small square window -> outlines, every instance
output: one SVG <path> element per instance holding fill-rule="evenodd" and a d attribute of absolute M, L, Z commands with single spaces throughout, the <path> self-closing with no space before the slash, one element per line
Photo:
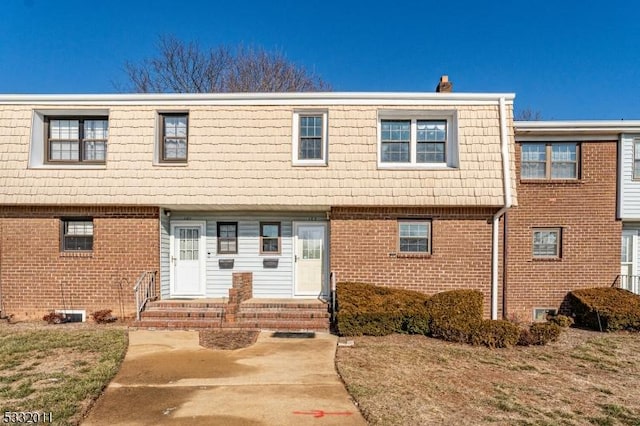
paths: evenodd
<path fill-rule="evenodd" d="M 295 111 L 293 118 L 293 139 L 292 143 L 293 149 L 293 165 L 319 166 L 323 166 L 327 164 L 327 152 L 328 148 L 327 133 L 327 121 L 328 115 L 326 111 Z"/>
<path fill-rule="evenodd" d="M 237 222 L 217 222 L 217 250 L 218 254 L 238 254 L 238 243 L 237 234 L 238 226 Z"/>
<path fill-rule="evenodd" d="M 280 253 L 281 235 L 281 224 L 278 222 L 260 222 L 260 252 L 264 254 L 267 253 L 269 254 Z"/>
<path fill-rule="evenodd" d="M 165 113 L 160 115 L 161 128 L 160 143 L 160 158 L 162 162 L 186 162 L 188 155 L 188 114 L 184 113 Z"/>
<path fill-rule="evenodd" d="M 533 231 L 533 258 L 561 258 L 561 228 L 535 228 Z"/>
<path fill-rule="evenodd" d="M 579 144 L 574 142 L 570 143 L 561 142 L 563 143 L 523 143 L 521 146 L 521 179 L 560 180 L 565 180 L 578 179 L 579 175 Z"/>
<path fill-rule="evenodd" d="M 536 307 L 533 311 L 533 321 L 538 322 L 542 322 L 547 321 L 548 317 L 551 316 L 555 316 L 557 312 L 558 311 L 554 308 L 542 308 Z"/>
<path fill-rule="evenodd" d="M 398 225 L 399 251 L 402 253 L 416 253 L 429 254 L 431 251 L 431 246 L 430 242 L 431 238 L 431 221 L 425 220 L 399 220 Z"/>
<path fill-rule="evenodd" d="M 62 219 L 62 232 L 61 245 L 62 251 L 68 251 L 72 252 L 77 251 L 91 251 L 93 248 L 93 234 L 94 236 L 93 220 L 85 218 L 77 218 L 73 219 Z"/>

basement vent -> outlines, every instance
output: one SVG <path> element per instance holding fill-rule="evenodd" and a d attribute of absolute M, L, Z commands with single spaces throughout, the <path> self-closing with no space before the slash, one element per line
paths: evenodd
<path fill-rule="evenodd" d="M 55 310 L 55 312 L 61 314 L 65 316 L 65 322 L 85 322 L 86 320 L 86 311 L 84 310 Z"/>
<path fill-rule="evenodd" d="M 271 337 L 278 338 L 289 338 L 302 339 L 315 338 L 315 333 L 313 332 L 274 332 L 271 336 Z"/>
<path fill-rule="evenodd" d="M 547 320 L 547 316 L 549 315 L 554 316 L 556 315 L 556 309 L 554 308 L 540 308 L 538 307 L 533 309 L 533 321 L 538 322 L 543 322 Z"/>

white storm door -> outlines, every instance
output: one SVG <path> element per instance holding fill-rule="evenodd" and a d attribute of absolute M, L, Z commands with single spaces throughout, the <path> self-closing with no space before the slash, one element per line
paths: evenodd
<path fill-rule="evenodd" d="M 185 296 L 192 297 L 205 297 L 206 268 L 206 251 L 205 230 L 206 226 L 205 222 L 197 221 L 171 222 L 171 297 Z"/>
<path fill-rule="evenodd" d="M 327 227 L 326 223 L 300 222 L 294 222 L 294 296 L 313 296 L 317 297 L 325 293 L 324 290 L 325 273 L 327 256 L 326 249 L 326 235 Z"/>
<path fill-rule="evenodd" d="M 621 271 L 621 287 L 638 294 L 640 290 L 638 275 L 638 236 L 636 230 L 623 230 L 622 235 Z"/>

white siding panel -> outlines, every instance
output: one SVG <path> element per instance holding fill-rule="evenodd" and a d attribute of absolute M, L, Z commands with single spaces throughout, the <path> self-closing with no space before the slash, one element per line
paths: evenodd
<path fill-rule="evenodd" d="M 290 213 L 286 213 L 281 216 L 272 214 L 261 216 L 252 215 L 214 214 L 199 213 L 187 214 L 178 214 L 174 213 L 171 220 L 187 220 L 191 219 L 206 220 L 206 245 L 207 249 L 206 280 L 206 297 L 215 298 L 226 298 L 232 285 L 232 273 L 237 272 L 253 272 L 253 297 L 258 298 L 287 298 L 293 296 L 293 251 L 292 224 L 293 220 L 323 220 L 322 214 L 308 214 L 292 217 Z M 281 222 L 281 253 L 272 255 L 260 255 L 259 223 L 262 222 Z M 217 222 L 238 222 L 238 254 L 222 254 L 218 255 L 217 250 Z M 219 269 L 219 259 L 234 259 L 234 269 Z M 264 268 L 262 261 L 266 258 L 271 259 L 278 258 L 278 268 Z M 162 253 L 168 264 L 169 252 Z"/>
<path fill-rule="evenodd" d="M 620 151 L 621 155 L 620 170 L 620 183 L 621 187 L 620 196 L 620 217 L 623 219 L 640 219 L 640 181 L 633 179 L 633 172 L 634 140 L 640 140 L 640 135 L 636 135 L 622 134 L 620 141 Z"/>

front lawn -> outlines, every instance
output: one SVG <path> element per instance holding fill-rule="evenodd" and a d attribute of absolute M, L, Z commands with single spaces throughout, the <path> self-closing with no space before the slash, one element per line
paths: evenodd
<path fill-rule="evenodd" d="M 18 325 L 9 325 L 2 323 L 0 327 L 0 415 L 4 416 L 6 412 L 29 412 L 50 413 L 54 424 L 79 424 L 85 411 L 117 372 L 127 347 L 127 332 L 123 327 L 66 324 L 53 326 L 35 325 L 30 326 Z M 44 418 L 49 424 L 49 417 L 42 417 L 40 423 Z"/>
<path fill-rule="evenodd" d="M 559 341 L 545 346 L 490 349 L 446 342 L 417 335 L 393 335 L 382 337 L 354 337 L 355 346 L 339 348 L 336 360 L 338 370 L 365 417 L 371 425 L 480 424 L 544 425 L 640 425 L 640 333 L 601 333 L 569 328 L 561 335 Z"/>

